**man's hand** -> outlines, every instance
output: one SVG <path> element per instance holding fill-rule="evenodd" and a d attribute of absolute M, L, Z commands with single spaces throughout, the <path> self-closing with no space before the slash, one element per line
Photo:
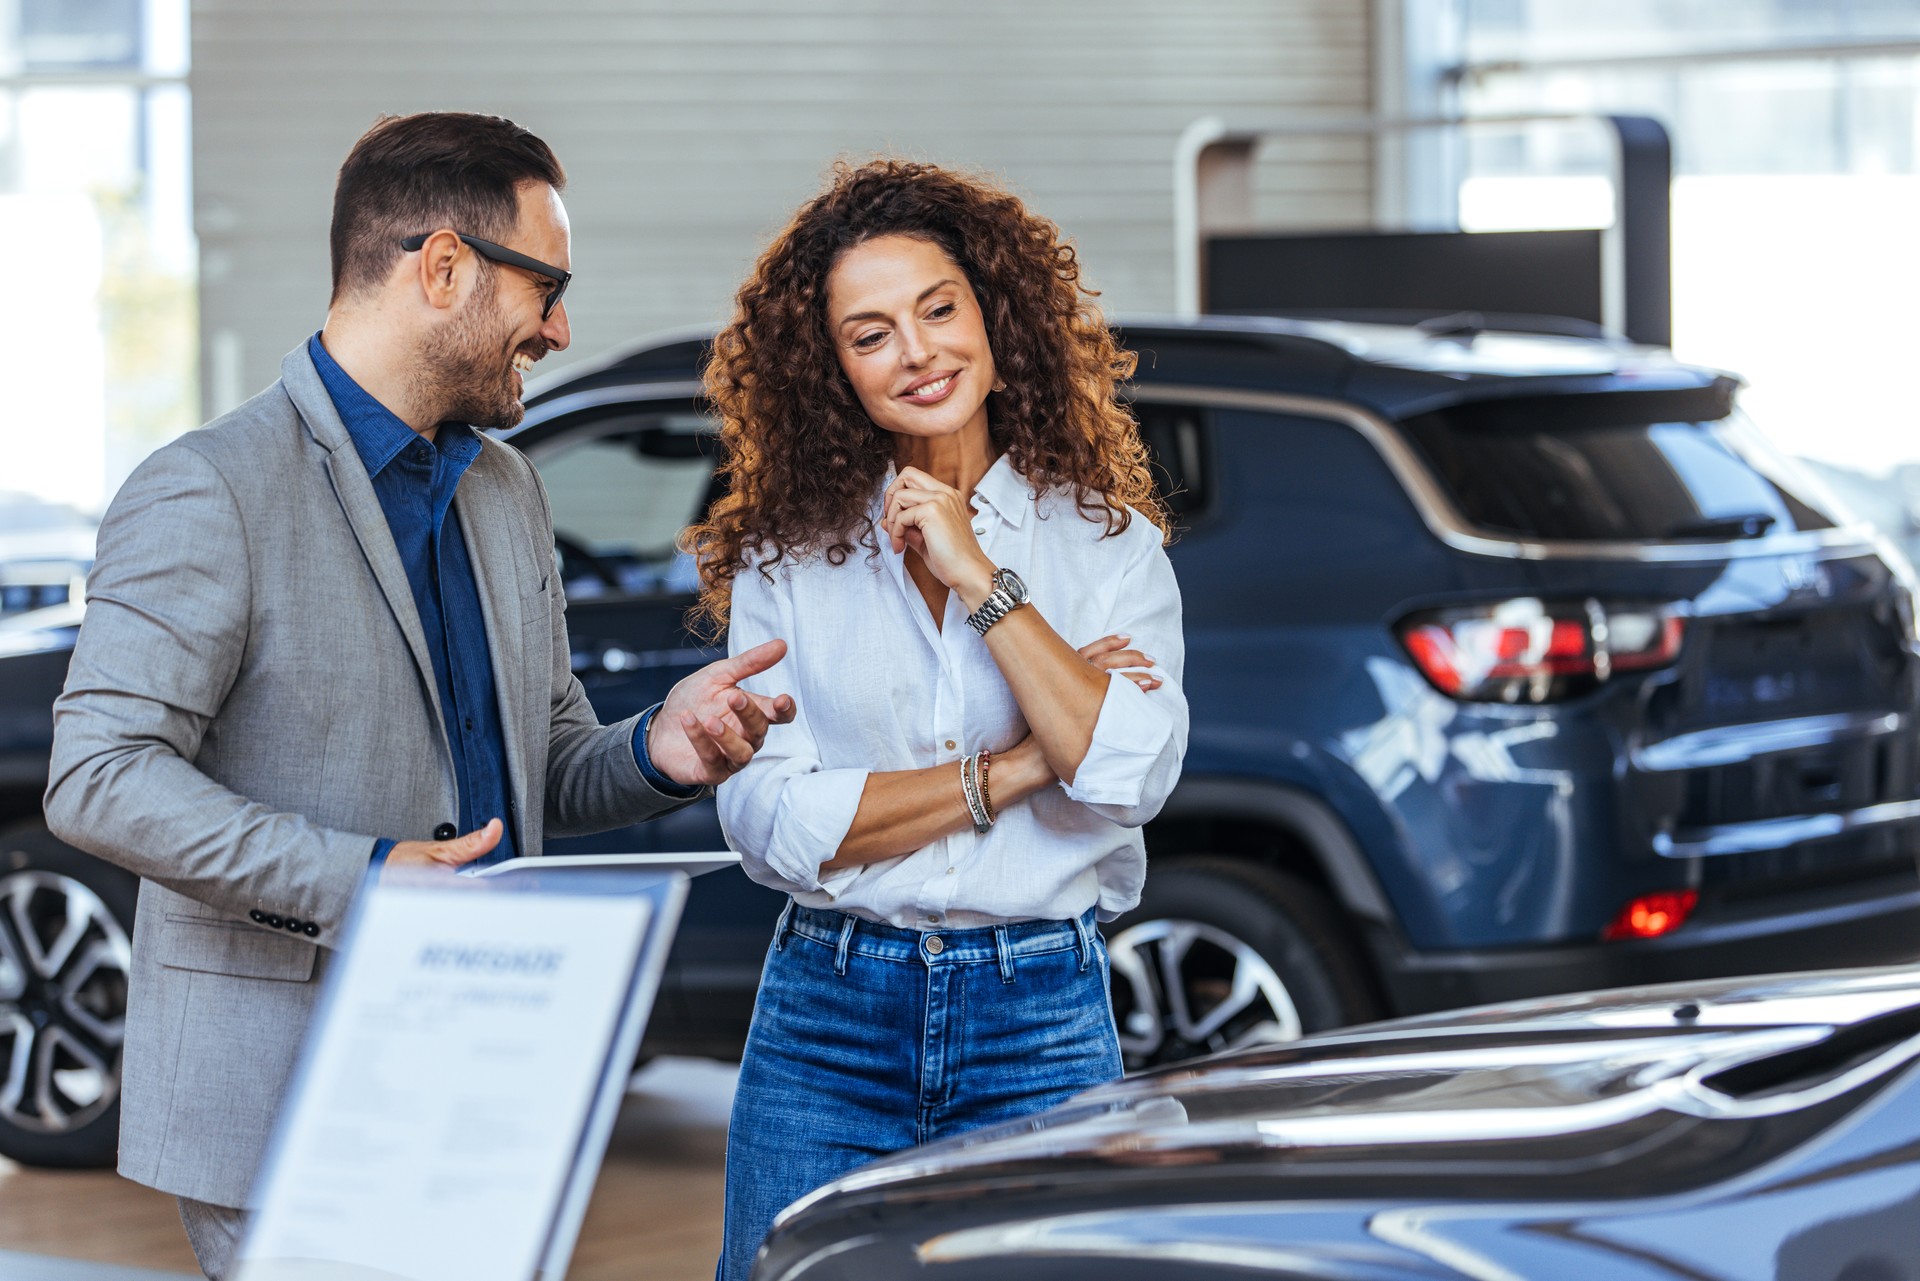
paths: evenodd
<path fill-rule="evenodd" d="M 664 775 L 685 786 L 717 785 L 746 765 L 763 744 L 769 724 L 789 723 L 795 715 L 794 699 L 785 693 L 771 699 L 738 688 L 739 682 L 775 666 L 786 655 L 786 641 L 776 639 L 696 671 L 675 685 L 648 728 L 647 751 L 654 766 Z"/>
<path fill-rule="evenodd" d="M 401 841 L 392 846 L 382 866 L 381 873 L 383 878 L 388 869 L 406 866 L 444 870 L 450 873 L 492 851 L 498 844 L 503 833 L 503 823 L 495 817 L 482 828 L 448 841 Z"/>

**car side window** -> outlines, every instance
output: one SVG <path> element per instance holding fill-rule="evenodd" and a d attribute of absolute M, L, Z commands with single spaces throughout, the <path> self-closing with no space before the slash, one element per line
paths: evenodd
<path fill-rule="evenodd" d="M 533 453 L 552 506 L 557 557 L 566 593 L 571 600 L 667 593 L 691 593 L 699 587 L 693 559 L 674 545 L 682 530 L 701 517 L 714 494 L 716 445 L 711 420 L 689 408 L 649 412 L 627 409 L 613 417 L 599 419 L 550 437 Z"/>
<path fill-rule="evenodd" d="M 1149 453 L 1155 488 L 1180 524 L 1185 525 L 1206 511 L 1210 495 L 1207 477 L 1208 446 L 1205 409 L 1174 404 L 1136 403 L 1133 408 Z"/>

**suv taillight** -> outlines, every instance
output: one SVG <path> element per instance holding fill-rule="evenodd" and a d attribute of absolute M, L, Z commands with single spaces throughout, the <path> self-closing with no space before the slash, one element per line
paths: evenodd
<path fill-rule="evenodd" d="M 1414 614 L 1398 625 L 1400 639 L 1426 678 L 1442 692 L 1460 700 L 1517 703 L 1544 703 L 1586 692 L 1618 672 L 1656 668 L 1672 663 L 1680 653 L 1684 632 L 1683 620 L 1655 606 L 1603 606 L 1599 602 L 1547 603 L 1532 597 Z"/>

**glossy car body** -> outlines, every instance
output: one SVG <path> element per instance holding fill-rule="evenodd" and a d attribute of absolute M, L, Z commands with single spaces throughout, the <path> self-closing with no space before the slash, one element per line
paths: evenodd
<path fill-rule="evenodd" d="M 1595 339 L 1235 318 L 1123 326 L 1142 363 L 1131 396 L 1183 530 L 1169 551 L 1182 587 L 1192 732 L 1181 785 L 1146 834 L 1152 864 L 1141 909 L 1108 926 L 1122 1045 L 1136 1068 L 1395 1014 L 1636 982 L 1897 960 L 1920 934 L 1920 784 L 1912 734 L 1920 704 L 1910 591 L 1899 559 L 1822 507 L 1731 412 L 1735 382 L 1653 351 Z M 652 342 L 595 368 L 568 371 L 531 397 L 525 423 L 505 437 L 535 460 L 551 496 L 576 671 L 603 720 L 633 715 L 718 651 L 685 631 L 694 573 L 674 537 L 715 496 L 713 428 L 698 394 L 703 335 Z M 0 1015 L 25 1008 L 4 958 L 32 932 L 123 950 L 111 930 L 67 928 L 125 889 L 114 870 L 53 847 L 38 816 L 56 695 L 79 616 L 74 607 L 0 621 L 0 904 Z M 738 1054 L 780 896 L 728 871 L 695 882 L 649 1033 L 648 1053 Z M 1410 629 L 1515 608 L 1594 651 L 1590 675 L 1472 697 L 1447 694 L 1409 649 Z M 722 840 L 710 801 L 632 829 L 551 845 L 553 852 L 712 849 Z M 92 970 L 81 994 L 59 973 L 36 977 L 35 1015 L 59 1023 L 77 1001 L 110 1033 L 112 989 Z M 1659 938 L 1603 938 L 1642 895 L 1694 894 L 1693 915 Z M 0 1151 L 23 1152 L 7 1126 L 44 1125 L 50 1151 L 63 1133 L 31 1082 L 0 1082 Z M 1631 619 L 1673 629 L 1674 653 L 1634 669 L 1620 643 Z M 61 1080 L 18 1054 L 0 1017 L 0 1063 Z M 90 1159 L 112 1151 L 105 1115 L 75 1103 L 68 1115 L 99 1117 Z M 87 1042 L 110 1059 L 111 1036 Z"/>
<path fill-rule="evenodd" d="M 1894 960 L 1920 925 L 1913 838 L 1920 807 L 1911 731 L 1919 702 L 1909 592 L 1897 563 L 1861 530 L 1787 517 L 1763 538 L 1550 541 L 1477 528 L 1411 427 L 1463 406 L 1533 406 L 1547 427 L 1609 397 L 1716 418 L 1727 413 L 1733 382 L 1653 351 L 1588 340 L 1225 319 L 1186 325 L 1129 324 L 1124 337 L 1142 356 L 1134 401 L 1186 527 L 1170 552 L 1183 589 L 1192 729 L 1182 784 L 1148 834 L 1151 894 L 1192 870 L 1259 900 L 1271 883 L 1229 884 L 1234 870 L 1272 872 L 1334 904 L 1326 930 L 1261 948 L 1288 987 L 1263 1022 L 1179 1004 L 1167 932 L 1116 949 L 1116 1002 L 1137 1063 L 1363 1017 L 1675 977 Z M 660 343 L 543 392 L 514 436 L 546 473 L 563 542 L 577 665 L 603 717 L 639 710 L 706 653 L 677 650 L 684 593 L 601 589 L 567 548 L 571 484 L 551 463 L 587 432 L 619 433 L 666 456 L 708 450 L 698 434 L 668 445 L 671 415 L 696 425 L 700 339 Z M 1677 664 L 1620 675 L 1577 697 L 1533 705 L 1457 701 L 1437 691 L 1410 659 L 1395 624 L 1426 609 L 1517 598 L 1660 602 L 1690 629 Z M 688 909 L 656 1044 L 737 1048 L 778 897 L 731 875 L 701 882 Z M 1664 938 L 1602 941 L 1603 930 L 1635 895 L 1688 886 L 1701 894 L 1693 919 Z M 719 840 L 710 808 L 589 843 L 594 847 L 690 848 Z M 1290 949 L 1354 962 L 1304 976 L 1279 954 Z M 1215 930 L 1204 894 L 1166 909 Z M 1128 1027 L 1143 1010 L 1163 1027 Z M 1280 903 L 1298 919 L 1318 904 Z"/>
<path fill-rule="evenodd" d="M 1920 972 L 1902 968 L 1644 988 L 1377 1025 L 1157 1071 L 1092 1091 L 1039 1117 L 903 1153 L 855 1172 L 789 1208 L 778 1220 L 753 1274 L 757 1281 L 1017 1281 L 1272 1278 L 1278 1281 L 1895 1281 L 1920 1275 Z"/>

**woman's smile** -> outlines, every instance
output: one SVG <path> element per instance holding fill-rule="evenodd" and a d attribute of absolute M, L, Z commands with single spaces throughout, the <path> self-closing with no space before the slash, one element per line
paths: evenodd
<path fill-rule="evenodd" d="M 930 375 L 917 381 L 901 394 L 900 398 L 916 404 L 929 405 L 945 400 L 951 393 L 960 371 L 954 371 Z"/>

